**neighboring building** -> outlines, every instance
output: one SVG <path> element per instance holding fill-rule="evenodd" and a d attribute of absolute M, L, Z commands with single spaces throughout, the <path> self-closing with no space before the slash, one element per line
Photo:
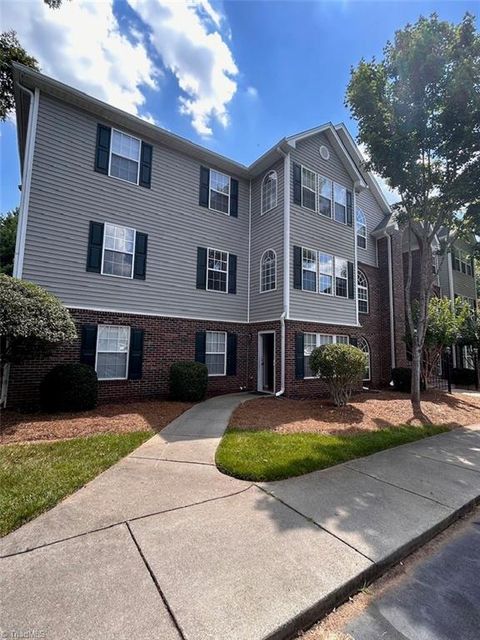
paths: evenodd
<path fill-rule="evenodd" d="M 378 388 L 389 383 L 392 366 L 406 366 L 402 238 L 391 217 L 391 211 L 374 178 L 362 168 L 362 157 L 344 125 L 327 124 L 281 140 L 248 168 L 16 63 L 14 71 L 19 145 L 23 180 L 14 275 L 42 285 L 61 299 L 77 323 L 79 341 L 57 350 L 50 359 L 11 368 L 9 404 L 34 404 L 40 379 L 56 362 L 79 361 L 95 366 L 100 380 L 100 399 L 105 401 L 168 394 L 169 367 L 174 361 L 195 359 L 208 364 L 211 395 L 247 389 L 287 395 L 309 395 L 318 390 L 319 382 L 309 376 L 308 357 L 314 346 L 328 342 L 352 342 L 369 354 L 365 383 Z"/>

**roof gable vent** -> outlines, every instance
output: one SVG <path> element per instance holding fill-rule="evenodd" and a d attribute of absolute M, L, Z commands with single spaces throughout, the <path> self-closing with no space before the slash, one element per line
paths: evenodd
<path fill-rule="evenodd" d="M 321 145 L 319 149 L 319 152 L 322 159 L 326 161 L 329 160 L 330 156 L 330 154 L 329 150 L 326 145 Z"/>

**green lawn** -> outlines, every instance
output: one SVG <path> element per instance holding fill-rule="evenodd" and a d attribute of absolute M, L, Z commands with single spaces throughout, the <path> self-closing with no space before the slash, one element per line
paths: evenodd
<path fill-rule="evenodd" d="M 0 535 L 4 535 L 58 503 L 61 499 L 75 491 L 151 437 L 152 433 L 143 431 L 118 434 L 103 434 L 63 441 L 36 444 L 6 445 L 0 448 Z"/>
<path fill-rule="evenodd" d="M 447 427 L 429 425 L 421 427 L 401 426 L 353 435 L 329 435 L 313 433 L 301 433 L 283 434 L 267 431 L 255 430 L 231 429 L 226 432 L 216 453 L 216 462 L 219 469 L 227 474 L 238 478 L 255 481 L 272 481 L 300 475 L 335 465 L 352 459 L 369 455 L 378 451 L 447 431 Z"/>

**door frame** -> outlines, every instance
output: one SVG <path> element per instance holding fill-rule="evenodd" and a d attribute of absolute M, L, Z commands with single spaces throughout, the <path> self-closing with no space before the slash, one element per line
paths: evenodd
<path fill-rule="evenodd" d="M 276 388 L 276 330 L 265 330 L 258 332 L 257 343 L 257 391 L 262 393 L 274 395 L 275 394 Z M 262 364 L 263 348 L 263 336 L 267 334 L 273 334 L 273 390 L 271 391 L 265 390 L 263 386 L 264 378 L 263 380 L 264 368 Z"/>

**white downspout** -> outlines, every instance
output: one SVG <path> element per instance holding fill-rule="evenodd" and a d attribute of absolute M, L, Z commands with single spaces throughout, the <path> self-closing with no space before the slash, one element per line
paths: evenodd
<path fill-rule="evenodd" d="M 39 98 L 40 93 L 37 87 L 34 92 L 18 83 L 18 86 L 30 96 L 30 104 L 27 128 L 27 134 L 22 177 L 22 184 L 19 211 L 18 225 L 14 257 L 13 276 L 17 278 L 21 278 L 23 273 L 23 266 L 28 209 L 30 194 L 31 178 L 38 112 Z M 2 374 L 2 381 L 0 395 L 0 407 L 5 407 L 7 402 L 10 371 L 10 363 L 8 362 L 3 365 Z"/>
<path fill-rule="evenodd" d="M 281 327 L 281 389 L 274 394 L 277 398 L 285 393 L 286 365 L 285 367 L 286 349 L 286 336 L 285 319 L 288 319 L 289 315 L 290 290 L 289 285 L 290 261 L 290 154 L 285 152 L 278 146 L 278 150 L 284 157 L 284 220 L 283 237 L 284 241 L 283 248 L 284 253 L 283 294 L 283 304 L 284 310 L 280 317 Z"/>
<path fill-rule="evenodd" d="M 247 286 L 247 323 L 250 323 L 250 301 L 251 293 L 250 289 L 251 283 L 251 219 L 252 211 L 251 213 L 252 193 L 252 182 L 250 178 L 249 185 L 249 215 L 248 238 L 248 263 Z"/>
<path fill-rule="evenodd" d="M 390 321 L 391 330 L 390 333 L 390 341 L 391 357 L 392 369 L 396 367 L 395 338 L 395 326 L 394 321 L 395 317 L 394 312 L 393 289 L 393 279 L 392 256 L 392 236 L 387 233 L 388 262 L 389 293 Z"/>

